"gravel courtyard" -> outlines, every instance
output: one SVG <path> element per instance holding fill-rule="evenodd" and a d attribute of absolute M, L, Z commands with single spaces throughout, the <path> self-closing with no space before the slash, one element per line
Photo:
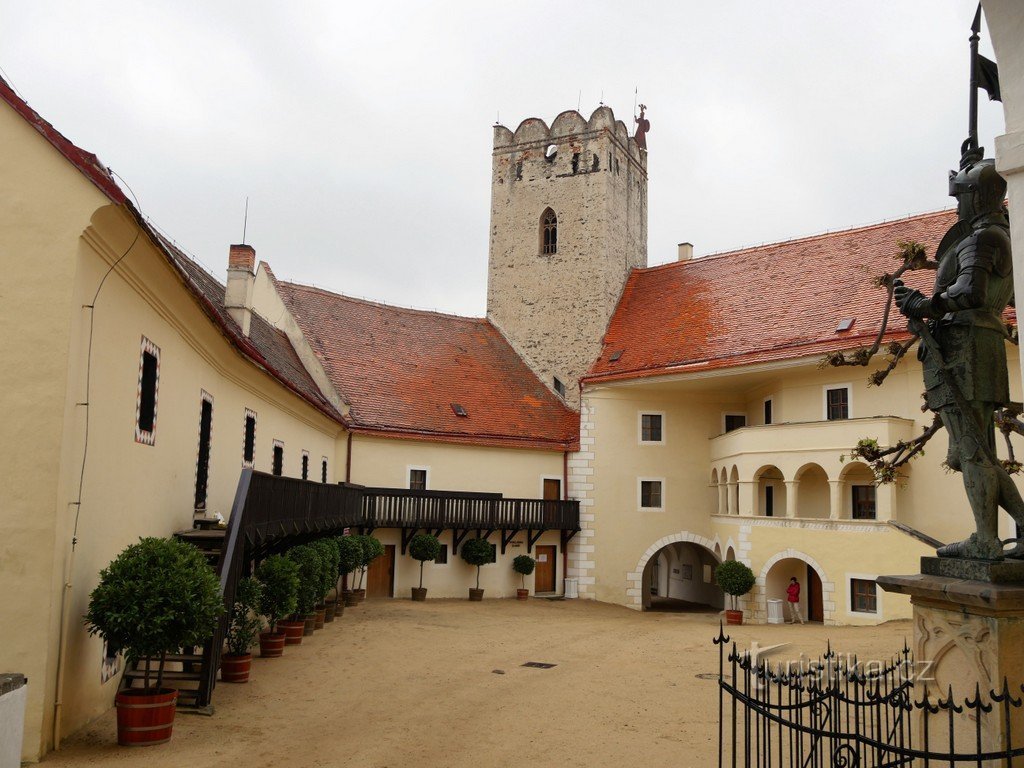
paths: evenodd
<path fill-rule="evenodd" d="M 252 680 L 246 685 L 218 684 L 213 718 L 179 714 L 170 743 L 142 749 L 118 748 L 113 710 L 66 741 L 63 750 L 44 759 L 45 766 L 144 766 L 151 768 L 234 766 L 349 766 L 363 768 L 515 766 L 526 763 L 538 766 L 710 766 L 717 756 L 717 684 L 696 676 L 717 671 L 717 651 L 711 642 L 719 627 L 717 614 L 638 613 L 614 606 L 581 601 L 515 600 L 411 602 L 407 600 L 365 602 L 279 659 L 254 659 Z M 868 628 L 805 626 L 743 626 L 730 633 L 741 646 L 792 643 L 778 658 L 818 655 L 830 637 L 834 648 L 869 658 L 889 657 L 913 631 L 909 621 Z M 550 670 L 522 667 L 527 661 L 554 663 Z"/>

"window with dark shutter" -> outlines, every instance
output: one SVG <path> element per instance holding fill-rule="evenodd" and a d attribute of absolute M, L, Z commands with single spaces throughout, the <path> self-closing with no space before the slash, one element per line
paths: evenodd
<path fill-rule="evenodd" d="M 207 499 L 212 430 L 212 419 L 213 397 L 207 393 L 202 392 L 199 432 L 199 439 L 194 498 L 194 510 L 205 510 Z"/>

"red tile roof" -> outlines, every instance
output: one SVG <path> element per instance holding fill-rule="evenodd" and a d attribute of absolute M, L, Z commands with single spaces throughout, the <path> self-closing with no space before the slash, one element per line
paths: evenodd
<path fill-rule="evenodd" d="M 278 281 L 279 291 L 338 391 L 352 407 L 349 415 L 353 429 L 415 438 L 554 449 L 574 448 L 578 437 L 578 415 L 546 388 L 489 321 L 397 307 L 342 296 L 318 288 Z M 453 404 L 461 405 L 469 415 L 462 417 L 454 413 Z"/>
<path fill-rule="evenodd" d="M 722 368 L 813 356 L 870 344 L 881 325 L 886 291 L 874 285 L 873 279 L 898 267 L 897 240 L 915 240 L 925 245 L 931 258 L 940 239 L 957 218 L 954 210 L 946 210 L 858 228 L 633 271 L 606 333 L 602 352 L 585 379 L 589 382 Z M 934 282 L 934 271 L 907 272 L 905 282 L 928 291 Z M 887 338 L 906 338 L 906 321 L 894 310 Z M 856 319 L 849 332 L 835 333 L 839 323 L 846 318 Z M 614 362 L 609 359 L 621 350 L 621 356 Z"/>

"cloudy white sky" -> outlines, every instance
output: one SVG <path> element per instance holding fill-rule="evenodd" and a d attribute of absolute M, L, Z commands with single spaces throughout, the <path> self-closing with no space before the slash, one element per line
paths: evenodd
<path fill-rule="evenodd" d="M 578 104 L 587 117 L 602 99 L 631 127 L 635 90 L 649 109 L 649 258 L 651 265 L 674 259 L 676 242 L 691 240 L 698 255 L 849 227 L 950 206 L 945 179 L 966 133 L 968 38 L 975 0 L 646 2 L 278 2 L 24 2 L 2 1 L 0 67 L 25 99 L 72 140 L 95 153 L 127 181 L 147 216 L 220 276 L 225 269 L 228 244 L 241 238 L 245 198 L 249 196 L 248 240 L 281 277 L 392 303 L 473 315 L 485 312 L 492 123 L 498 118 L 511 129 L 530 115 L 549 120 Z M 990 154 L 1003 125 L 1002 110 L 981 96 L 980 137 Z M 992 55 L 984 27 L 982 51 Z"/>

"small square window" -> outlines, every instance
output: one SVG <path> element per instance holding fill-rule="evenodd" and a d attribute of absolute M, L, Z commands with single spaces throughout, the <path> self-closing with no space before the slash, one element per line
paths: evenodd
<path fill-rule="evenodd" d="M 849 418 L 849 387 L 845 387 L 832 388 L 826 389 L 826 420 L 843 420 Z"/>
<path fill-rule="evenodd" d="M 663 496 L 662 491 L 662 482 L 658 480 L 642 480 L 640 483 L 640 504 L 641 508 L 650 509 L 661 509 Z"/>
<path fill-rule="evenodd" d="M 724 415 L 724 431 L 729 432 L 746 426 L 746 414 L 741 414 L 732 413 Z"/>
<path fill-rule="evenodd" d="M 447 564 L 448 560 L 448 544 L 441 544 L 439 552 L 437 556 L 434 561 L 434 563 L 440 565 Z"/>
<path fill-rule="evenodd" d="M 282 441 L 274 440 L 273 443 L 272 470 L 272 474 L 276 476 L 283 476 L 283 457 L 284 445 Z"/>
<path fill-rule="evenodd" d="M 641 414 L 641 442 L 663 442 L 662 426 L 663 418 L 661 414 L 645 414 Z"/>
<path fill-rule="evenodd" d="M 852 519 L 871 520 L 876 519 L 876 488 L 872 485 L 854 485 L 852 488 Z"/>
<path fill-rule="evenodd" d="M 245 415 L 243 441 L 243 467 L 254 467 L 256 428 L 256 420 L 257 416 L 255 412 L 246 408 Z"/>
<path fill-rule="evenodd" d="M 142 336 L 140 365 L 138 381 L 137 398 L 137 414 L 135 434 L 135 441 L 148 445 L 155 445 L 155 428 L 157 413 L 157 403 L 159 383 L 159 363 L 160 351 L 158 347 L 146 338 Z"/>
<path fill-rule="evenodd" d="M 413 490 L 422 491 L 427 489 L 427 469 L 409 469 L 409 489 Z"/>
<path fill-rule="evenodd" d="M 850 578 L 851 602 L 851 610 L 855 612 L 873 613 L 877 613 L 877 593 L 875 581 L 867 579 Z"/>

